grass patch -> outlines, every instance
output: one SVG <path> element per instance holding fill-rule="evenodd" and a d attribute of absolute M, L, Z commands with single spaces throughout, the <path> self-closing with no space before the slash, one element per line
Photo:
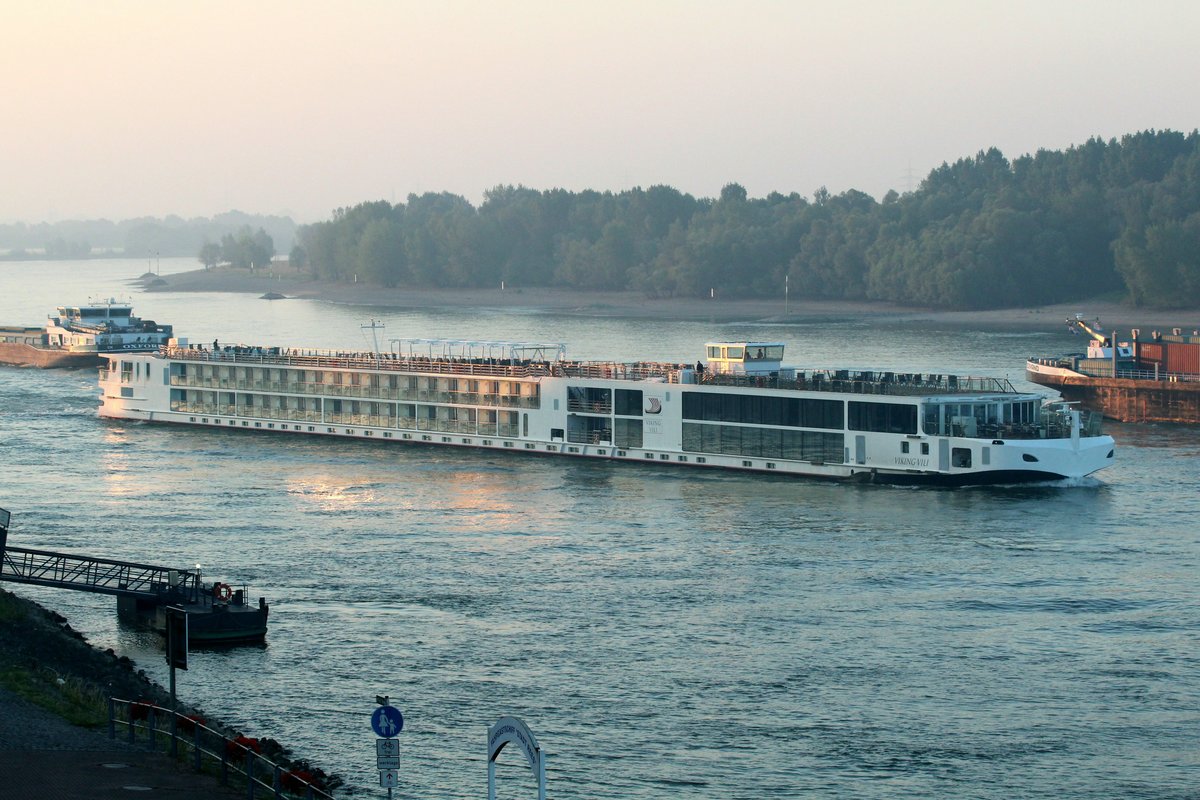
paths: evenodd
<path fill-rule="evenodd" d="M 24 610 L 16 599 L 12 594 L 6 592 L 0 591 L 0 622 L 9 622 L 20 619 L 27 616 Z"/>
<path fill-rule="evenodd" d="M 0 684 L 28 701 L 57 715 L 75 725 L 90 728 L 98 728 L 108 724 L 107 698 L 91 684 L 74 677 L 61 677 L 51 669 L 36 670 L 8 667 L 0 671 Z"/>

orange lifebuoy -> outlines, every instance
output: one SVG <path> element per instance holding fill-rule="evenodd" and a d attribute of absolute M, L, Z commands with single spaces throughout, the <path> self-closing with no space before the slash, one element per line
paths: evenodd
<path fill-rule="evenodd" d="M 232 595 L 232 588 L 227 584 L 218 582 L 213 585 L 213 594 L 214 598 L 225 601 L 228 601 Z"/>

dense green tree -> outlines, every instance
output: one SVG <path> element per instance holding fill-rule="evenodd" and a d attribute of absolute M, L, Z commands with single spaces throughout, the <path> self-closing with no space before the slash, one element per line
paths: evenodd
<path fill-rule="evenodd" d="M 264 267 L 269 265 L 274 255 L 274 247 L 270 236 L 261 228 L 253 232 L 247 225 L 234 234 L 227 234 L 222 237 L 220 245 L 220 259 L 235 267 L 255 269 Z"/>
<path fill-rule="evenodd" d="M 795 193 L 753 198 L 737 182 L 724 186 L 716 199 L 694 198 L 664 185 L 618 193 L 498 186 L 487 191 L 479 208 L 451 193 L 410 195 L 404 204 L 372 203 L 335 211 L 331 220 L 302 228 L 298 239 L 315 273 L 334 280 L 362 279 L 385 285 L 444 286 L 564 286 L 590 290 L 637 289 L 653 296 L 779 297 L 785 280 L 798 296 L 878 300 L 947 307 L 978 308 L 1082 299 L 1122 288 L 1139 303 L 1187 302 L 1199 268 L 1188 255 L 1200 211 L 1200 137 L 1196 134 L 1148 131 L 1112 140 L 1093 139 L 1063 151 L 1042 151 L 1010 161 L 995 147 L 935 168 L 912 193 L 888 192 L 881 203 L 854 189 L 836 195 L 820 186 L 809 200 Z"/>
<path fill-rule="evenodd" d="M 201 247 L 198 255 L 198 259 L 204 266 L 206 270 L 214 268 L 220 263 L 222 250 L 221 245 L 214 242 L 206 241 Z"/>

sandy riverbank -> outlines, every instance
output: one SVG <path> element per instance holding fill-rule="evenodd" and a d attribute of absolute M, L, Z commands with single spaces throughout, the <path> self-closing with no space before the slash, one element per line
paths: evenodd
<path fill-rule="evenodd" d="M 309 275 L 285 267 L 254 273 L 237 269 L 200 270 L 163 276 L 146 275 L 139 279 L 146 291 L 274 293 L 290 298 L 314 299 L 337 303 L 400 309 L 431 308 L 508 308 L 570 315 L 726 322 L 803 322 L 843 320 L 866 316 L 893 321 L 994 329 L 1059 330 L 1066 318 L 1082 312 L 1088 319 L 1100 318 L 1106 327 L 1117 330 L 1183 327 L 1189 329 L 1200 327 L 1200 309 L 1173 311 L 1144 310 L 1108 300 L 1027 308 L 978 311 L 952 311 L 906 307 L 890 304 L 789 298 L 786 309 L 783 300 L 737 300 L 717 298 L 649 298 L 634 292 L 578 292 L 551 288 L 439 289 L 388 288 L 359 283 L 336 283 L 313 280 Z"/>

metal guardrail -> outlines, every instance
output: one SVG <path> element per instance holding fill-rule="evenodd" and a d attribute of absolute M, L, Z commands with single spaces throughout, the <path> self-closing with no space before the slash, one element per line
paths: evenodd
<path fill-rule="evenodd" d="M 108 702 L 108 734 L 111 741 L 116 739 L 118 726 L 125 726 L 129 744 L 137 743 L 139 731 L 152 749 L 159 749 L 159 737 L 166 737 L 165 745 L 172 758 L 186 758 L 189 751 L 193 769 L 198 772 L 218 771 L 221 785 L 229 785 L 231 773 L 245 781 L 248 800 L 258 797 L 270 797 L 280 800 L 299 797 L 308 800 L 332 800 L 332 795 L 312 781 L 312 775 L 302 770 L 288 770 L 256 752 L 257 740 L 239 736 L 231 737 L 205 725 L 203 720 L 145 702 L 110 698 Z"/>

